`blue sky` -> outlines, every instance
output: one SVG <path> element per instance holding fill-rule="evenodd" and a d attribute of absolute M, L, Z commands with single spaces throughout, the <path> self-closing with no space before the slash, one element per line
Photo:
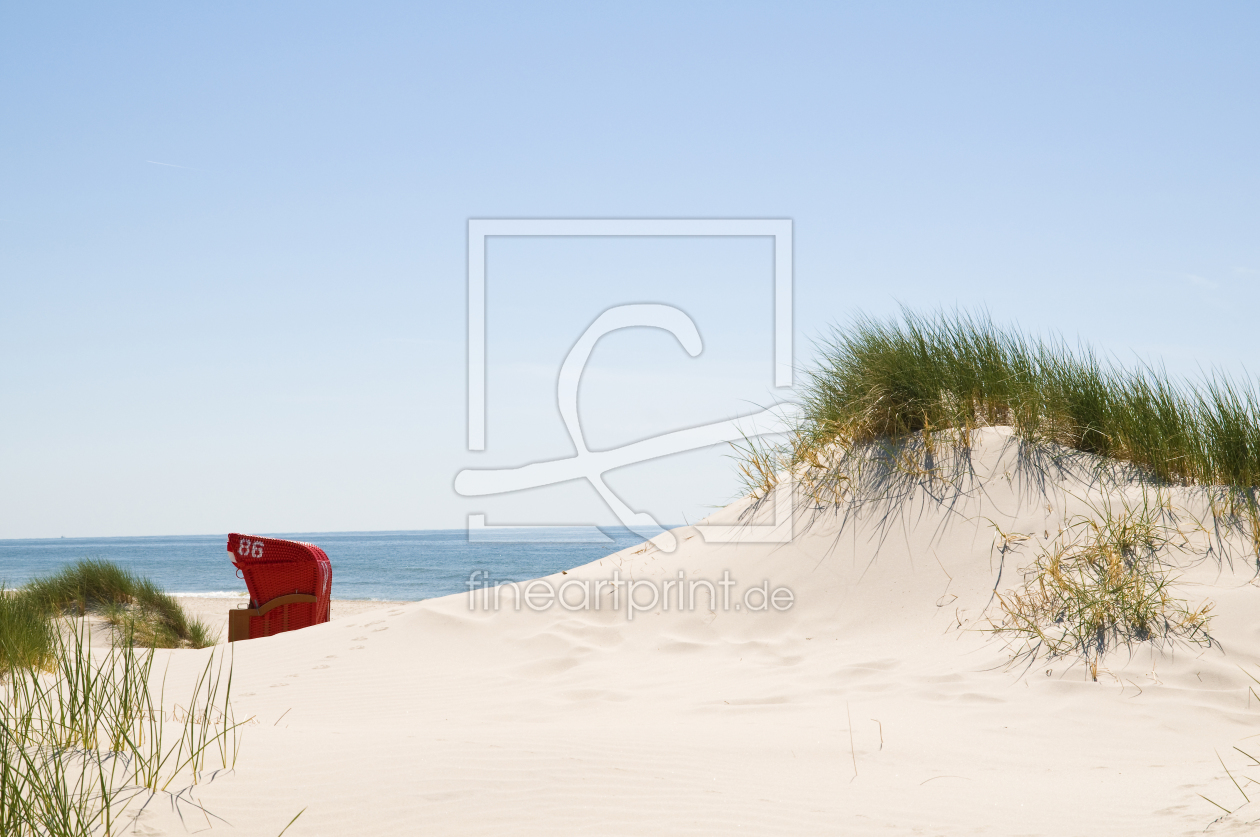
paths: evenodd
<path fill-rule="evenodd" d="M 493 523 L 612 522 L 591 487 L 579 482 L 495 498 L 459 498 L 451 484 L 460 468 L 513 465 L 572 453 L 555 406 L 555 374 L 568 347 L 604 307 L 634 300 L 676 303 L 697 321 L 706 351 L 692 360 L 664 333 L 636 330 L 606 337 L 588 367 L 581 399 L 592 447 L 613 446 L 669 429 L 732 417 L 778 398 L 768 370 L 770 251 L 765 241 L 494 241 L 488 262 L 489 445 L 480 455 L 465 450 L 465 255 L 468 218 L 792 218 L 797 362 L 808 367 L 811 341 L 859 311 L 890 314 L 897 305 L 987 307 L 998 321 L 1087 340 L 1122 359 L 1162 358 L 1174 372 L 1260 369 L 1253 322 L 1260 309 L 1259 11 L 1246 4 L 607 4 L 148 4 L 4 6 L 0 25 L 0 538 L 458 527 L 475 511 Z M 630 505 L 676 522 L 731 500 L 737 490 L 727 452 L 713 448 L 623 469 L 607 477 Z"/>

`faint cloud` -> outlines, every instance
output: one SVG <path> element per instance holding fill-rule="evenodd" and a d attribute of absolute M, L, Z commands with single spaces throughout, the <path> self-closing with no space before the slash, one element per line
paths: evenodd
<path fill-rule="evenodd" d="M 1197 286 L 1209 289 L 1215 289 L 1219 287 L 1218 283 L 1204 277 L 1192 274 L 1184 274 L 1185 278 L 1193 284 Z"/>
<path fill-rule="evenodd" d="M 1260 270 L 1256 269 L 1238 266 L 1232 268 L 1232 273 L 1243 275 L 1260 275 Z"/>
<path fill-rule="evenodd" d="M 177 168 L 187 170 L 199 171 L 199 169 L 180 165 L 150 160 L 146 160 L 145 162 L 153 165 Z"/>

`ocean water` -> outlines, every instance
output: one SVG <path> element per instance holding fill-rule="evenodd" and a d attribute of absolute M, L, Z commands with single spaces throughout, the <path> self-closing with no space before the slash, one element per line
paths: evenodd
<path fill-rule="evenodd" d="M 314 543 L 326 551 L 333 567 L 333 599 L 418 600 L 467 591 L 471 573 L 480 570 L 494 582 L 521 581 L 577 567 L 641 542 L 643 538 L 625 529 L 605 528 L 599 542 L 592 542 L 591 530 L 560 528 L 480 530 L 471 541 L 467 530 L 421 530 L 415 531 L 257 534 Z M 0 540 L 0 581 L 10 588 L 82 558 L 109 559 L 153 580 L 167 592 L 178 595 L 246 595 L 245 583 L 238 578 L 226 548 L 227 535 L 203 536 Z"/>

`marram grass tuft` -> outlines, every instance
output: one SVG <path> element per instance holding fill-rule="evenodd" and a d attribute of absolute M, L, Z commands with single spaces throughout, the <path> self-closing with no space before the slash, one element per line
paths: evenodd
<path fill-rule="evenodd" d="M 31 580 L 17 595 L 36 604 L 50 614 L 71 614 L 81 616 L 91 612 L 100 613 L 114 627 L 116 639 L 129 641 L 138 647 L 206 647 L 216 642 L 210 628 L 200 620 L 188 618 L 179 603 L 148 579 L 140 577 L 116 564 L 105 560 L 88 558 L 80 560 L 49 575 Z"/>
<path fill-rule="evenodd" d="M 1022 637 L 1026 644 L 1021 656 L 1079 654 L 1095 664 L 1109 648 L 1137 641 L 1187 641 L 1201 645 L 1212 644 L 1207 630 L 1212 606 L 1207 601 L 1195 607 L 1172 595 L 1172 568 L 1160 553 L 1176 539 L 1185 537 L 1175 525 L 1175 516 L 1158 505 L 1125 503 L 1117 510 L 1108 503 L 1070 521 L 1048 549 L 1040 551 L 1031 565 L 1024 569 L 1024 584 L 1006 595 L 997 594 L 1001 616 L 993 621 L 994 632 Z"/>
<path fill-rule="evenodd" d="M 1227 489 L 1236 507 L 1255 508 L 1254 490 L 1260 483 L 1260 399 L 1254 386 L 1213 375 L 1198 383 L 1174 380 L 1161 367 L 1141 366 L 1130 370 L 1101 359 L 1088 345 L 1074 350 L 1060 339 L 1039 340 L 995 325 L 988 316 L 962 313 L 923 315 L 904 309 L 899 319 L 884 321 L 862 316 L 821 345 L 818 366 L 807 375 L 802 417 L 788 462 L 800 466 L 838 443 L 842 447 L 880 440 L 949 433 L 965 447 L 971 430 L 986 426 L 1008 426 L 1030 443 L 1051 443 L 1136 465 L 1153 481 L 1169 484 L 1215 486 Z"/>
<path fill-rule="evenodd" d="M 1102 358 L 1086 344 L 1072 348 L 1060 338 L 1038 339 L 995 325 L 987 315 L 942 312 L 926 315 L 903 309 L 900 317 L 883 321 L 861 315 L 820 345 L 817 364 L 806 376 L 799 420 L 788 442 L 776 447 L 747 442 L 737 450 L 746 493 L 760 501 L 790 470 L 811 504 L 822 509 L 872 489 L 925 480 L 950 480 L 940 460 L 946 450 L 967 451 L 976 428 L 1007 426 L 1033 451 L 1058 446 L 1133 466 L 1150 485 L 1202 486 L 1209 494 L 1214 518 L 1248 532 L 1260 554 L 1260 398 L 1254 385 L 1212 374 L 1197 382 L 1173 379 L 1161 366 L 1125 367 Z M 1062 538 L 1025 569 L 1024 585 L 1000 598 L 992 626 L 998 633 L 1025 638 L 1029 655 L 1082 654 L 1095 667 L 1106 649 L 1136 641 L 1208 643 L 1209 602 L 1194 607 L 1173 595 L 1173 565 L 1162 557 L 1168 545 L 1163 511 L 1147 506 L 1115 509 L 1106 498 L 1101 509 L 1071 522 Z"/>

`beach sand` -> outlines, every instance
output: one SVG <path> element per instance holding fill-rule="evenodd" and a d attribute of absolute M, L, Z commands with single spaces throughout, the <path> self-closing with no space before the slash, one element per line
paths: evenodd
<path fill-rule="evenodd" d="M 708 544 L 695 525 L 677 530 L 674 553 L 638 546 L 548 580 L 554 584 L 619 577 L 658 583 L 679 576 L 718 582 L 728 570 L 738 598 L 749 585 L 791 588 L 795 602 L 785 612 L 724 609 L 613 611 L 606 587 L 601 610 L 470 610 L 469 595 L 339 610 L 330 624 L 234 645 L 233 693 L 238 716 L 252 716 L 235 770 L 221 772 L 185 794 L 151 800 L 134 825 L 138 834 L 216 833 L 275 836 L 301 810 L 288 835 L 536 835 L 755 834 L 1107 835 L 1240 834 L 1254 830 L 1260 807 L 1245 801 L 1217 758 L 1253 796 L 1245 750 L 1260 757 L 1260 703 L 1251 690 L 1260 674 L 1260 601 L 1254 550 L 1242 535 L 1180 562 L 1174 596 L 1215 602 L 1212 646 L 1136 644 L 1106 656 L 1095 680 L 1080 661 L 1043 658 L 1013 665 L 1010 643 L 988 630 L 996 592 L 1011 591 L 1036 553 L 1076 516 L 1103 502 L 1096 480 L 1050 461 L 1031 467 L 1006 430 L 978 433 L 973 479 L 961 493 L 938 485 L 888 485 L 883 498 L 821 512 L 798 507 L 791 543 Z M 208 651 L 169 651 L 168 696 L 204 666 Z M 1209 523 L 1205 501 L 1186 490 L 1166 495 Z M 737 524 L 750 500 L 716 513 L 706 524 Z M 765 503 L 743 522 L 765 522 L 775 504 Z M 1132 500 L 1142 497 L 1137 484 L 1122 489 Z"/>

